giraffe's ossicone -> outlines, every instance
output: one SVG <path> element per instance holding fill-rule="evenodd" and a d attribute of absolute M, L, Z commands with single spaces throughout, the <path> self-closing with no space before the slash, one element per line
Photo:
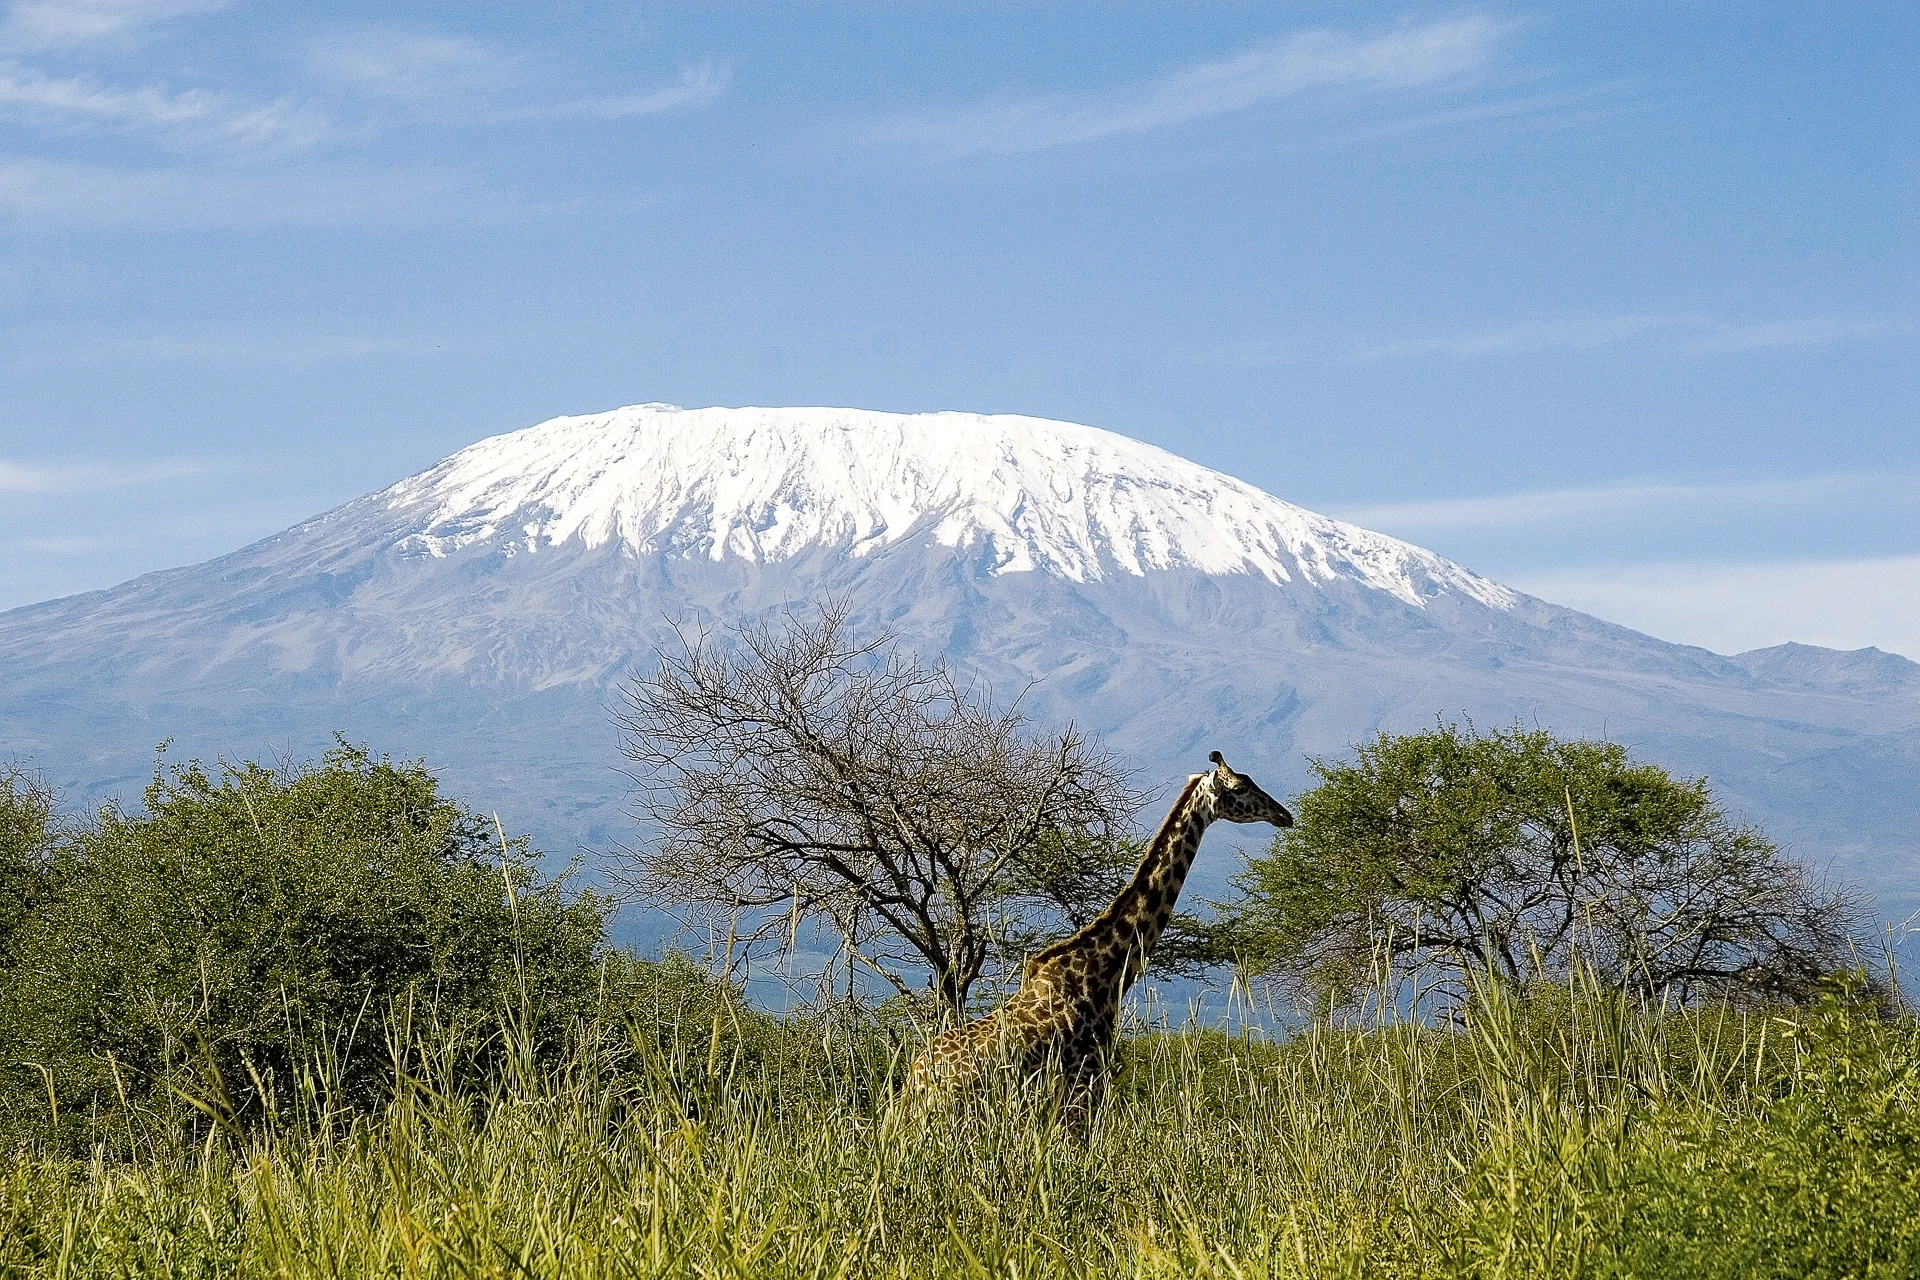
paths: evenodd
<path fill-rule="evenodd" d="M 1025 1076 L 1057 1067 L 1069 1098 L 1082 1102 L 1104 1085 L 1121 999 L 1145 969 L 1168 922 L 1206 828 L 1215 820 L 1292 826 L 1291 813 L 1247 777 L 1232 770 L 1217 751 L 1211 754 L 1212 769 L 1191 777 L 1150 842 L 1137 870 L 1112 903 L 1082 929 L 1034 954 L 1026 963 L 1020 988 L 994 1012 L 939 1035 L 914 1062 L 907 1088 L 910 1097 L 973 1088 L 1003 1069 Z"/>

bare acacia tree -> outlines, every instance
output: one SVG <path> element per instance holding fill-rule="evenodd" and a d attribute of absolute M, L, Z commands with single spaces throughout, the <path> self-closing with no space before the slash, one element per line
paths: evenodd
<path fill-rule="evenodd" d="M 1116 762 L 1072 727 L 1039 732 L 1015 709 L 997 709 L 943 665 L 924 666 L 886 636 L 864 643 L 848 638 L 845 606 L 835 604 L 812 618 L 732 631 L 725 642 L 682 634 L 678 649 L 660 652 L 657 672 L 629 684 L 616 717 L 638 788 L 638 816 L 657 826 L 658 839 L 632 854 L 623 876 L 642 897 L 754 946 L 789 949 L 815 928 L 838 938 L 847 965 L 863 965 L 905 994 L 920 969 L 945 1010 L 958 1014 L 981 975 L 1011 963 L 1045 931 L 1082 924 L 1108 901 L 1131 867 L 1121 835 L 1139 801 Z"/>

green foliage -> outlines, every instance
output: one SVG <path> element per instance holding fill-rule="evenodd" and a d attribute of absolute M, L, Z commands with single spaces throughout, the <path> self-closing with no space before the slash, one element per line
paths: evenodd
<path fill-rule="evenodd" d="M 1313 762 L 1319 781 L 1296 805 L 1296 822 L 1236 881 L 1242 898 L 1214 932 L 1214 949 L 1314 1000 L 1343 1004 L 1416 977 L 1462 998 L 1470 975 L 1487 971 L 1514 983 L 1564 975 L 1577 960 L 1619 987 L 1689 1000 L 1743 996 L 1806 999 L 1826 975 L 1853 963 L 1849 939 L 1867 913 L 1854 898 L 1815 884 L 1757 830 L 1734 823 L 1713 803 L 1704 780 L 1678 781 L 1656 766 L 1634 762 L 1617 743 L 1559 740 L 1542 731 L 1476 732 L 1449 724 L 1417 735 L 1383 736 L 1358 748 L 1352 763 Z"/>
<path fill-rule="evenodd" d="M 558 1027 L 595 996 L 603 911 L 591 897 L 567 901 L 555 884 L 538 882 L 524 842 L 503 843 L 492 822 L 440 795 L 431 772 L 341 745 L 314 767 L 224 766 L 213 776 L 196 763 L 157 774 L 138 817 L 110 808 L 40 849 L 27 874 L 36 908 L 15 930 L 0 979 L 0 1143 L 59 1132 L 72 1142 L 102 1139 L 101 1113 L 165 1108 L 187 1095 L 227 1123 L 260 1116 L 305 1073 L 323 1070 L 336 1105 L 369 1099 L 394 1066 L 387 1039 L 396 1018 L 491 1029 L 509 1008 L 547 1051 L 559 1043 Z"/>
<path fill-rule="evenodd" d="M 1732 1123 L 1691 1112 L 1657 1116 L 1652 1134 L 1637 1146 L 1620 1180 L 1618 1220 L 1632 1225 L 1616 1245 L 1616 1274 L 1779 1278 L 1920 1275 L 1920 1038 L 1913 1023 L 1887 1023 L 1856 1006 L 1829 999 L 1809 1020 L 1789 1028 L 1804 1059 L 1784 1095 Z"/>
<path fill-rule="evenodd" d="M 1620 1061 L 1643 1099 L 1637 1106 L 1580 1096 L 1599 1075 L 1593 1072 L 1543 1073 L 1508 1093 L 1461 1193 L 1462 1215 L 1445 1245 L 1446 1273 L 1698 1277 L 1907 1277 L 1920 1273 L 1920 1025 L 1830 993 L 1804 1015 L 1771 1014 L 1732 1018 L 1747 1042 L 1759 1031 L 1761 1053 L 1726 1057 L 1727 1015 L 1692 1015 L 1694 1054 L 1670 1040 L 1657 1071 L 1640 1051 Z M 1622 1029 L 1638 1040 L 1659 1024 L 1629 1023 Z M 1521 1043 L 1524 1018 L 1495 1039 Z"/>
<path fill-rule="evenodd" d="M 36 889 L 57 835 L 51 791 L 43 783 L 16 766 L 0 772 L 0 964 L 4 963 L 13 934 L 33 909 Z"/>

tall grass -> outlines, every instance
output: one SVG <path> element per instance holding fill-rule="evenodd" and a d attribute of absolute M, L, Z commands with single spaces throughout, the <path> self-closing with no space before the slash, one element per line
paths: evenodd
<path fill-rule="evenodd" d="M 459 1078 L 468 1054 L 426 1018 L 389 1017 L 393 1069 L 385 1101 L 373 1112 L 330 1105 L 324 1066 L 272 1094 L 278 1101 L 250 1125 L 223 1116 L 216 1083 L 203 1078 L 177 1090 L 198 1125 L 128 1118 L 131 1158 L 20 1151 L 0 1173 L 0 1273 L 11 1275 L 844 1276 L 1913 1276 L 1920 1273 L 1920 1031 L 1836 999 L 1801 1013 L 1648 1009 L 1581 981 L 1523 995 L 1488 988 L 1458 1025 L 1437 1027 L 1379 1016 L 1362 1025 L 1320 1021 L 1283 1040 L 1197 1029 L 1134 1031 L 1114 1095 L 1085 1135 L 1061 1127 L 1033 1091 L 910 1115 L 888 1100 L 911 1044 L 880 1027 L 758 1015 L 708 988 L 647 1001 L 576 1028 L 568 1055 L 542 1061 L 520 1016 L 498 1028 L 504 1067 L 485 1081 Z"/>

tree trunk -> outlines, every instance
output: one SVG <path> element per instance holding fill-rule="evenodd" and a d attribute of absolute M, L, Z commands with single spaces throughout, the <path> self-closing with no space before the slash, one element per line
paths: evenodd
<path fill-rule="evenodd" d="M 965 939 L 957 949 L 958 953 L 944 968 L 935 971 L 934 984 L 944 1015 L 955 1024 L 966 1021 L 967 1004 L 971 989 L 984 965 L 984 949 L 971 939 Z"/>

